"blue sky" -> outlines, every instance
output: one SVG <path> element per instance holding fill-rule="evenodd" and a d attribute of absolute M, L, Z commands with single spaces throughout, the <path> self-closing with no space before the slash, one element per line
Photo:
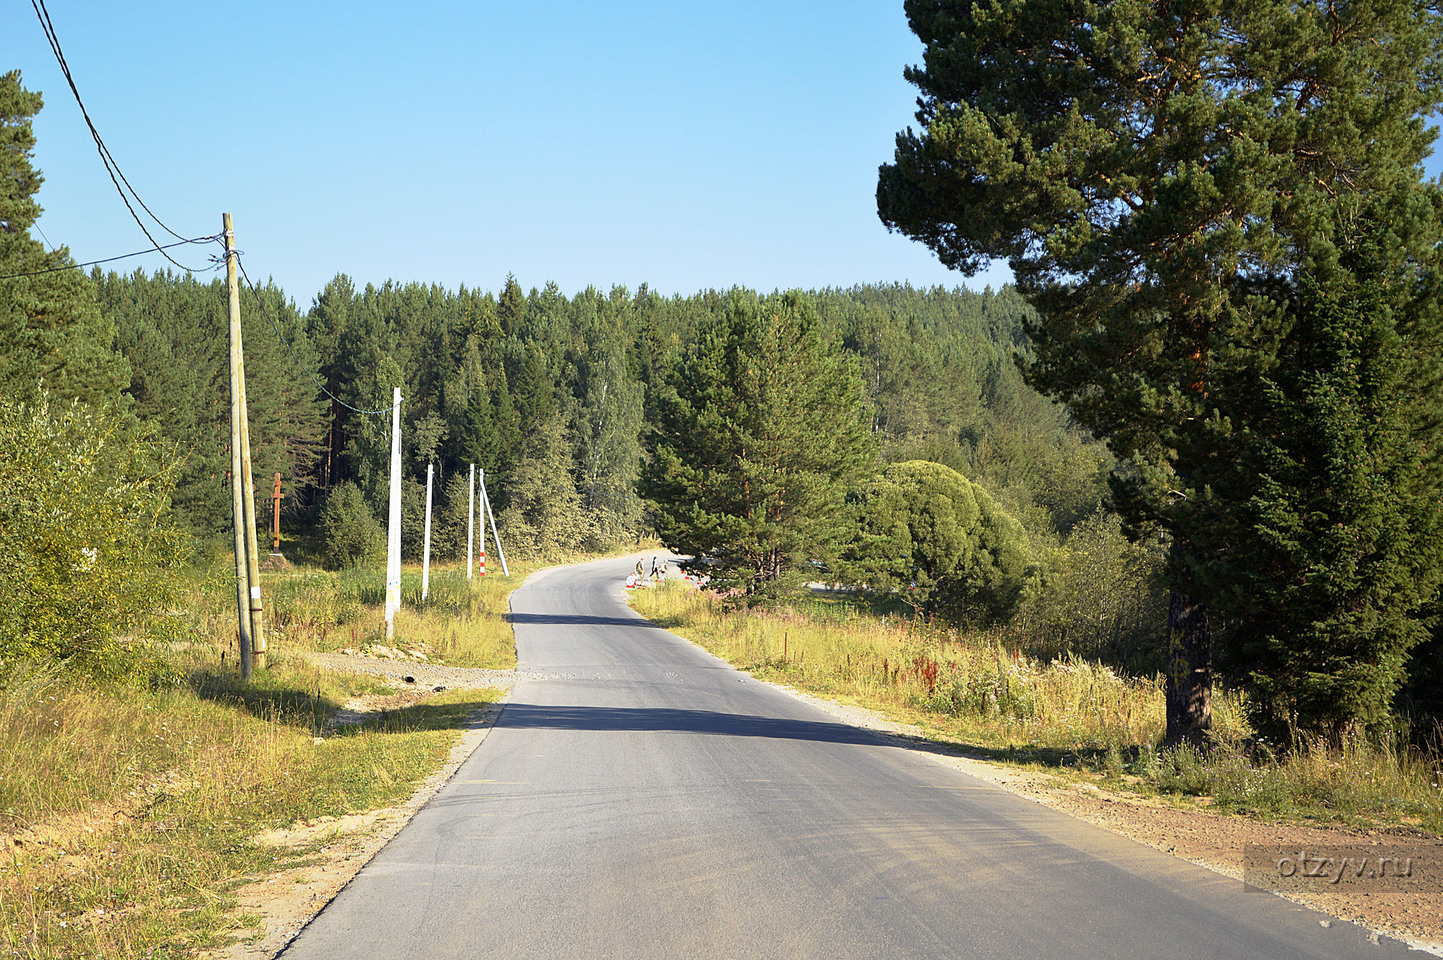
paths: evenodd
<path fill-rule="evenodd" d="M 741 285 L 763 290 L 888 282 L 980 288 L 1009 280 L 1005 266 L 970 279 L 942 267 L 924 247 L 884 228 L 875 213 L 876 167 L 891 158 L 895 133 L 913 122 L 916 92 L 901 75 L 922 53 L 898 0 L 715 3 L 548 0 L 453 2 L 105 3 L 46 0 L 52 21 L 86 107 L 126 177 L 161 220 L 188 237 L 219 232 L 222 211 L 231 212 L 250 277 L 273 277 L 303 309 L 339 271 L 363 285 L 389 279 L 498 290 L 510 272 L 528 289 L 554 280 L 564 292 L 644 283 L 665 295 Z M 27 88 L 44 92 L 46 106 L 35 123 L 44 237 L 84 262 L 148 246 L 111 185 L 29 3 L 13 0 L 0 6 L 0 71 L 19 68 Z M 153 255 L 113 265 L 123 271 L 168 265 Z M 206 255 L 189 250 L 178 259 L 205 268 Z"/>

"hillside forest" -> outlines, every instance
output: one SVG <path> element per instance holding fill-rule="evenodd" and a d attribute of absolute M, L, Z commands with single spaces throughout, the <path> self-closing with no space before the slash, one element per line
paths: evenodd
<path fill-rule="evenodd" d="M 402 557 L 421 560 L 427 468 L 434 468 L 433 560 L 457 559 L 465 547 L 468 468 L 482 468 L 506 552 L 535 559 L 633 548 L 660 538 L 741 605 L 774 603 L 810 580 L 850 587 L 882 613 L 986 631 L 1047 658 L 1087 655 L 1144 675 L 1163 670 L 1168 647 L 1167 531 L 1120 520 L 1109 481 L 1132 469 L 1026 381 L 1039 316 L 1017 290 L 916 289 L 892 285 L 764 293 L 740 287 L 670 296 L 617 286 L 565 295 L 553 285 L 529 288 L 507 275 L 497 291 L 390 282 L 361 288 L 340 273 L 304 305 L 271 281 L 244 288 L 241 305 L 259 537 L 269 534 L 271 477 L 281 477 L 281 552 L 290 562 L 384 570 L 390 395 L 402 390 Z M 6 172 L 0 232 L 0 523 L 12 548 L 0 562 L 0 660 L 8 667 L 41 656 L 103 674 L 127 674 L 139 641 L 174 639 L 180 622 L 168 614 L 170 572 L 225 562 L 231 541 L 226 292 L 223 280 L 161 271 L 81 271 L 64 248 L 50 251 L 29 236 L 40 178 L 28 163 L 38 99 L 11 73 L 0 82 Z M 1371 727 L 1437 709 L 1428 680 L 1439 650 L 1437 637 L 1411 646 L 1384 686 L 1390 702 L 1359 720 Z M 1413 617 L 1421 632 L 1433 626 L 1426 606 Z"/>

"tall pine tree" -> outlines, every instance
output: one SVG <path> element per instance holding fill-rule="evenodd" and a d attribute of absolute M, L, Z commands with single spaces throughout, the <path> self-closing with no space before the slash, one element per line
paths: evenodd
<path fill-rule="evenodd" d="M 35 196 L 44 178 L 30 163 L 35 141 L 31 122 L 42 106 L 41 95 L 23 88 L 18 70 L 0 75 L 0 279 L 0 393 L 32 401 L 44 393 L 67 399 L 80 399 L 94 406 L 117 403 L 129 379 L 129 365 L 114 350 L 114 327 L 100 314 L 88 277 L 74 266 L 66 247 L 50 252 L 28 232 L 42 212 Z"/>
<path fill-rule="evenodd" d="M 1126 467 L 1114 480 L 1115 498 L 1134 532 L 1159 525 L 1172 535 L 1167 701 L 1168 739 L 1204 739 L 1211 721 L 1213 567 L 1222 549 L 1246 555 L 1252 542 L 1211 542 L 1196 505 L 1208 496 L 1228 454 L 1219 439 L 1246 426 L 1247 399 L 1228 393 L 1237 367 L 1262 372 L 1296 357 L 1285 348 L 1287 317 L 1304 273 L 1329 284 L 1359 242 L 1381 252 L 1375 270 L 1387 311 L 1401 327 L 1435 325 L 1440 195 L 1420 174 L 1433 134 L 1424 121 L 1442 102 L 1443 31 L 1436 7 L 1422 0 L 1316 4 L 1294 0 L 1186 0 L 1165 4 L 1127 2 L 1079 6 L 1064 0 L 907 0 L 912 27 L 926 46 L 925 65 L 906 72 L 922 92 L 917 116 L 923 132 L 898 134 L 895 161 L 880 170 L 877 207 L 884 222 L 928 244 L 948 264 L 970 272 L 994 257 L 1006 258 L 1039 319 L 1028 329 L 1037 351 L 1028 376 L 1109 445 Z"/>

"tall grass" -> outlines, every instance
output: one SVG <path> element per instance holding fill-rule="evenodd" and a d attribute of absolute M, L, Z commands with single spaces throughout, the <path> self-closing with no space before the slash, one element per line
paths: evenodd
<path fill-rule="evenodd" d="M 994 633 L 961 633 L 894 617 L 879 617 L 857 605 L 802 598 L 793 607 L 767 611 L 735 609 L 715 595 L 673 583 L 632 594 L 638 611 L 757 676 L 872 708 L 998 758 L 1027 761 L 1101 777 L 1123 787 L 1205 798 L 1218 810 L 1271 817 L 1366 823 L 1443 834 L 1443 757 L 1411 747 L 1404 738 L 1381 744 L 1355 739 L 1337 751 L 1319 743 L 1299 743 L 1284 751 L 1258 751 L 1239 696 L 1227 690 L 1214 690 L 1214 749 L 1205 753 L 1185 747 L 1167 751 L 1157 749 L 1166 728 L 1162 677 L 1127 677 L 1102 664 L 1073 655 L 1048 661 L 1032 659 Z"/>
<path fill-rule="evenodd" d="M 234 886 L 306 851 L 284 853 L 260 847 L 249 840 L 260 829 L 386 805 L 408 796 L 414 784 L 442 762 L 464 718 L 497 697 L 497 691 L 457 691 L 348 735 L 322 738 L 317 720 L 339 701 L 375 686 L 372 679 L 330 674 L 285 661 L 264 673 L 267 683 L 243 688 L 223 675 L 194 675 L 191 684 L 157 691 L 78 687 L 53 673 L 31 671 L 0 690 L 0 821 L 8 854 L 0 865 L 0 939 L 14 955 L 30 957 L 180 957 L 224 942 L 234 923 Z"/>
<path fill-rule="evenodd" d="M 168 650 L 150 688 L 87 686 L 63 671 L 38 667 L 13 673 L 0 688 L 0 942 L 21 957 L 182 957 L 226 942 L 236 927 L 234 888 L 250 877 L 273 870 L 308 851 L 277 851 L 251 842 L 259 831 L 304 820 L 378 808 L 399 801 L 443 761 L 468 716 L 500 695 L 494 690 L 451 690 L 376 722 L 333 735 L 327 721 L 351 696 L 391 690 L 376 677 L 317 669 L 303 653 L 364 646 L 384 639 L 383 585 L 373 573 L 271 572 L 263 577 L 270 664 L 244 686 L 236 678 L 235 589 L 229 570 L 219 567 L 190 575 L 181 604 L 184 640 Z M 424 650 L 428 657 L 454 665 L 508 668 L 516 664 L 506 598 L 529 568 L 467 581 L 462 568 L 433 568 L 424 603 L 419 568 L 405 570 L 393 646 Z"/>
<path fill-rule="evenodd" d="M 848 605 L 807 603 L 775 611 L 734 611 L 716 595 L 673 584 L 635 594 L 636 609 L 659 623 L 679 629 L 720 656 L 757 675 L 860 703 L 883 706 L 908 720 L 992 749 L 1045 748 L 1093 750 L 1160 737 L 1165 722 L 1158 678 L 1126 678 L 1104 666 L 1077 658 L 1041 663 L 989 636 L 965 636 L 899 617 L 877 618 Z"/>
<path fill-rule="evenodd" d="M 268 650 L 280 652 L 295 651 L 336 652 L 380 643 L 424 652 L 429 658 L 457 666 L 509 669 L 515 666 L 514 638 L 507 617 L 509 595 L 533 568 L 530 564 L 513 565 L 510 578 L 494 571 L 467 581 L 463 565 L 433 565 L 423 602 L 421 567 L 405 567 L 402 573 L 402 607 L 395 620 L 395 638 L 386 642 L 384 618 L 384 578 L 373 571 L 350 570 L 337 572 L 303 569 L 263 574 Z M 218 567 L 206 576 L 193 579 L 187 598 L 194 638 L 222 649 L 232 664 L 236 655 L 235 590 L 232 572 Z"/>

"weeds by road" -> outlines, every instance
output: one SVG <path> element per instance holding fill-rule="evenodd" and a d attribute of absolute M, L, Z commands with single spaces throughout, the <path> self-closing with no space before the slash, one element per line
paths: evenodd
<path fill-rule="evenodd" d="M 336 728 L 337 711 L 355 698 L 391 690 L 381 678 L 318 669 L 303 654 L 382 644 L 381 587 L 371 576 L 282 569 L 265 575 L 271 663 L 244 686 L 236 678 L 234 588 L 222 571 L 195 578 L 185 604 L 191 625 L 148 687 L 81 686 L 54 669 L 36 668 L 15 674 L 0 690 L 0 937 L 11 955 L 30 958 L 180 958 L 223 943 L 255 918 L 237 915 L 235 890 L 248 881 L 304 861 L 313 847 L 257 844 L 261 831 L 395 804 L 444 762 L 469 718 L 499 698 L 501 690 L 455 689 L 432 693 L 421 702 Z M 514 667 L 515 659 L 505 601 L 527 570 L 466 582 L 463 570 L 433 569 L 426 603 L 420 603 L 420 570 L 406 570 L 394 646 L 455 666 Z"/>
<path fill-rule="evenodd" d="M 1354 739 L 1339 751 L 1308 743 L 1280 752 L 1253 741 L 1238 697 L 1223 690 L 1214 693 L 1216 748 L 1207 754 L 1188 748 L 1157 750 L 1165 725 L 1161 677 L 1125 677 L 1105 665 L 1077 658 L 1040 662 L 986 634 L 964 634 L 897 618 L 879 618 L 854 603 L 801 599 L 788 608 L 739 614 L 714 595 L 674 582 L 633 594 L 637 611 L 759 677 L 873 709 L 963 746 L 974 756 L 1025 764 L 1126 789 L 1201 803 L 1219 812 L 1285 820 L 1333 823 L 1443 835 L 1443 756 L 1414 748 L 1401 738 L 1379 744 Z"/>

